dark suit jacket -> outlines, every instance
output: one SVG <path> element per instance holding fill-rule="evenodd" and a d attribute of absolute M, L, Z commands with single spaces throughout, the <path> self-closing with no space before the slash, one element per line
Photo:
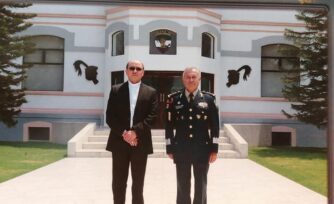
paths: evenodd
<path fill-rule="evenodd" d="M 111 129 L 109 137 L 106 148 L 106 150 L 114 152 L 123 150 L 131 147 L 128 143 L 123 140 L 122 135 L 123 131 L 132 129 L 136 132 L 138 139 L 138 144 L 136 147 L 132 147 L 149 154 L 153 153 L 153 149 L 151 131 L 151 127 L 157 115 L 157 111 L 158 103 L 157 94 L 156 90 L 151 87 L 141 83 L 139 90 L 137 101 L 135 108 L 133 119 L 133 127 L 130 127 L 130 111 L 129 88 L 128 82 L 112 86 L 109 97 L 106 114 L 106 121 Z"/>

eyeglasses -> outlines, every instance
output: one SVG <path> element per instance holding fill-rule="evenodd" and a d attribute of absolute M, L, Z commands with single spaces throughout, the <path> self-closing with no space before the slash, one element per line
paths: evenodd
<path fill-rule="evenodd" d="M 143 70 L 143 68 L 137 67 L 129 67 L 128 69 L 131 71 L 135 71 L 136 70 L 138 72 Z"/>

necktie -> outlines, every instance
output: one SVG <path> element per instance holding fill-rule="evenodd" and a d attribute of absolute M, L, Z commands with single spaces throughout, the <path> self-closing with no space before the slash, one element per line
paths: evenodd
<path fill-rule="evenodd" d="M 193 93 L 190 93 L 189 96 L 189 102 L 191 105 L 194 101 L 194 97 Z"/>

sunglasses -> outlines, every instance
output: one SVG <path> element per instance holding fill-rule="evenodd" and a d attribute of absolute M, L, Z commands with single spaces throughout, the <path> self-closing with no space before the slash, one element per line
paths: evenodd
<path fill-rule="evenodd" d="M 131 71 L 135 71 L 136 70 L 138 72 L 144 70 L 142 68 L 138 67 L 129 67 L 128 69 Z"/>

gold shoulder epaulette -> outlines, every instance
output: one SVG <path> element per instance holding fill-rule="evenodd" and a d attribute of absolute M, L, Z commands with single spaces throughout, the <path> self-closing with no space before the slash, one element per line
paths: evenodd
<path fill-rule="evenodd" d="M 217 96 L 213 93 L 205 91 L 201 91 L 202 93 L 207 94 L 215 98 Z"/>
<path fill-rule="evenodd" d="M 167 97 L 170 98 L 176 95 L 181 93 L 181 91 L 178 91 L 174 92 L 170 94 L 169 93 Z"/>

